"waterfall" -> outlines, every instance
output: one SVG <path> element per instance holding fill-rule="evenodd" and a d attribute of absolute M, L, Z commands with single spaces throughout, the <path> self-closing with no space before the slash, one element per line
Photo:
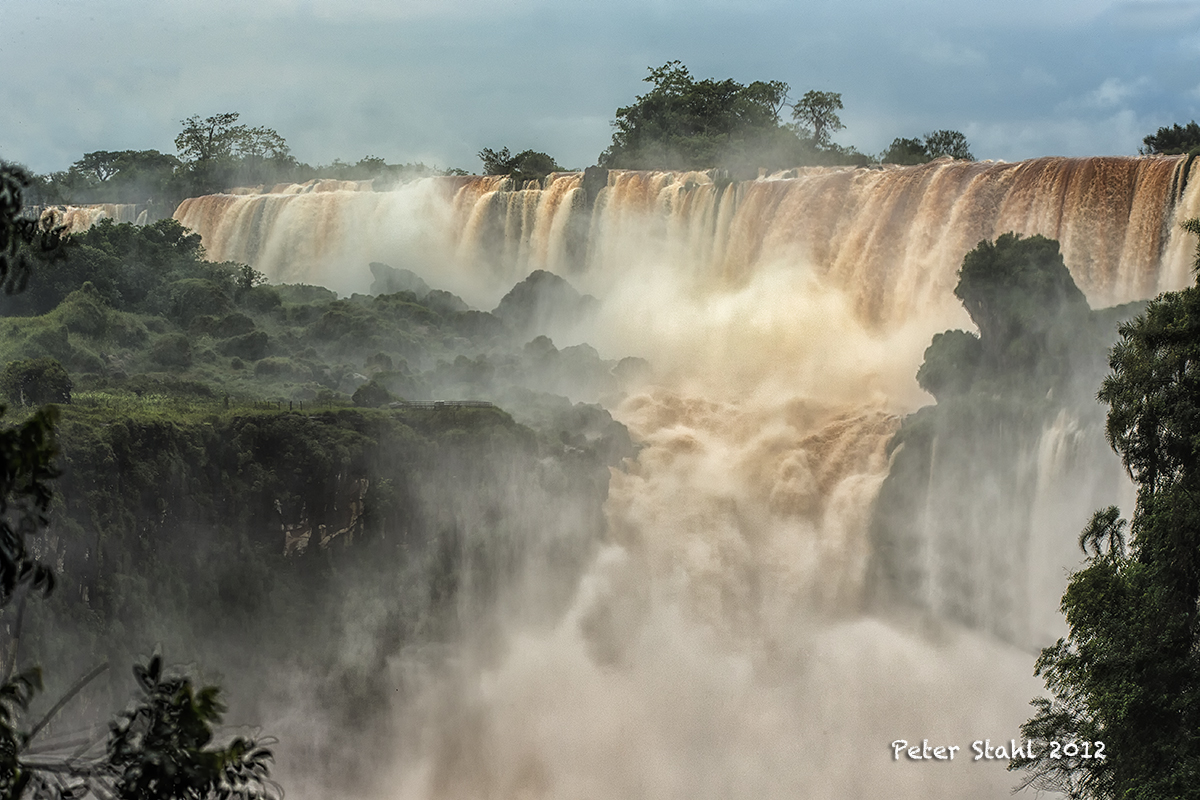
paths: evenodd
<path fill-rule="evenodd" d="M 1058 239 L 1068 268 L 1094 309 L 1185 286 L 1194 245 L 1177 223 L 1200 213 L 1200 198 L 1179 157 L 1043 159 L 1013 163 L 941 161 L 914 167 L 800 169 L 734 183 L 718 173 L 630 172 L 551 174 L 540 187 L 513 187 L 505 177 L 429 178 L 382 193 L 361 186 L 216 195 L 185 200 L 174 217 L 200 234 L 210 259 L 248 262 L 275 280 L 319 283 L 344 292 L 366 290 L 370 260 L 405 268 L 485 309 L 533 269 L 553 270 L 601 300 L 600 312 L 575 333 L 610 357 L 648 358 L 654 374 L 612 409 L 643 446 L 637 459 L 611 475 L 607 533 L 599 555 L 554 624 L 515 614 L 502 633 L 502 650 L 464 640 L 458 655 L 403 712 L 408 738 L 387 770 L 388 798 L 591 798 L 1000 797 L 1015 781 L 1001 763 L 970 763 L 972 740 L 1013 738 L 1041 684 L 1032 677 L 1033 652 L 1062 631 L 1055 606 L 1077 556 L 1074 540 L 1096 505 L 1128 501 L 1117 460 L 1103 445 L 1095 419 L 1064 411 L 1014 443 L 1009 472 L 978 466 L 979 491 L 945 501 L 963 467 L 935 435 L 911 534 L 881 556 L 868 528 L 901 417 L 930 402 L 913 377 L 934 332 L 973 326 L 952 292 L 964 253 L 1006 231 Z M 959 744 L 961 764 L 895 762 L 890 742 Z M 919 606 L 872 603 L 873 575 L 880 558 Z"/>

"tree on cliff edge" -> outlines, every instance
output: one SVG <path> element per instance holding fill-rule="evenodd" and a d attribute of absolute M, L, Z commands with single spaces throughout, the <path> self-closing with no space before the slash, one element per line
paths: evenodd
<path fill-rule="evenodd" d="M 484 165 L 484 175 L 507 175 L 512 177 L 517 189 L 522 188 L 525 181 L 532 180 L 540 181 L 552 172 L 564 171 L 554 158 L 545 153 L 528 150 L 512 155 L 506 146 L 498 152 L 485 147 L 478 155 Z"/>
<path fill-rule="evenodd" d="M 1147 135 L 1143 140 L 1143 144 L 1139 149 L 1139 153 L 1143 155 L 1168 155 L 1189 153 L 1193 148 L 1200 147 L 1200 127 L 1193 119 L 1185 127 L 1175 123 L 1170 127 L 1160 127 L 1155 134 Z"/>
<path fill-rule="evenodd" d="M 238 113 L 222 113 L 202 119 L 196 115 L 182 121 L 183 129 L 175 138 L 175 144 L 180 156 L 189 194 L 204 194 L 228 188 L 232 181 L 259 182 L 296 164 L 285 139 L 273 129 L 236 124 L 239 117 Z"/>
<path fill-rule="evenodd" d="M 809 127 L 782 123 L 780 115 L 788 105 L 789 84 L 779 81 L 754 81 L 746 86 L 733 80 L 695 79 L 679 60 L 651 69 L 644 81 L 654 86 L 629 106 L 616 109 L 612 144 L 599 156 L 599 166 L 624 169 L 705 169 L 721 167 L 750 173 L 760 167 L 780 169 L 813 163 L 865 163 L 867 157 L 831 143 L 829 135 L 842 127 L 835 111 L 841 108 L 841 94 L 826 92 L 809 92 L 796 105 L 795 119 Z"/>
<path fill-rule="evenodd" d="M 1200 453 L 1200 289 L 1199 285 L 1164 294 L 1149 304 L 1143 314 L 1119 328 L 1120 339 L 1110 353 L 1111 372 L 1097 396 L 1109 405 L 1106 436 L 1137 486 L 1136 506 L 1128 527 L 1115 506 L 1097 512 L 1079 539 L 1088 559 L 1085 567 L 1072 576 L 1061 605 L 1071 632 L 1041 654 L 1035 669 L 1053 696 L 1032 701 L 1037 713 L 1021 729 L 1035 744 L 1034 753 L 1013 761 L 1009 768 L 1029 771 L 1022 785 L 1062 793 L 1072 798 L 1195 798 L 1200 784 Z M 1074 752 L 1049 747 L 1047 742 L 1075 743 Z M 1200 221 L 1190 220 L 1184 228 L 1200 234 Z M 1200 247 L 1195 268 L 1200 282 Z"/>

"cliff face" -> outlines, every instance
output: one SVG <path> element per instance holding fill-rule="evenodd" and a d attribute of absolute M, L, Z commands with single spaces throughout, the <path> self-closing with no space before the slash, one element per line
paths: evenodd
<path fill-rule="evenodd" d="M 1109 450 L 1104 434 L 1105 412 L 1094 396 L 1107 369 L 1106 353 L 1117 337 L 1117 323 L 1141 312 L 1141 302 L 1093 312 L 1088 307 L 1064 266 L 1055 241 L 1002 236 L 995 243 L 983 242 L 966 257 L 956 292 L 981 332 L 950 331 L 934 336 L 916 378 L 938 401 L 906 417 L 890 446 L 891 466 L 878 496 L 871 523 L 873 596 L 879 607 L 898 606 L 982 630 L 1021 646 L 1045 646 L 1058 639 L 1063 623 L 1056 610 L 1063 587 L 1063 570 L 1081 559 L 1069 533 L 1082 526 L 1089 509 L 1103 507 L 1131 494 L 1132 487 Z"/>
<path fill-rule="evenodd" d="M 501 607 L 523 607 L 537 597 L 546 607 L 561 607 L 601 534 L 611 457 L 581 438 L 570 445 L 543 440 L 495 407 L 459 407 L 293 412 L 263 409 L 223 411 L 216 405 L 197 413 L 161 409 L 134 414 L 86 406 L 65 407 L 60 429 L 63 504 L 37 550 L 59 573 L 59 587 L 46 602 L 30 605 L 25 656 L 46 667 L 52 683 L 70 681 L 76 663 L 126 663 L 157 646 L 174 662 L 219 665 L 226 694 L 242 719 L 286 720 L 284 709 L 303 708 L 311 724 L 335 734 L 388 728 L 387 699 L 395 689 L 386 665 L 403 650 L 428 648 L 457 637 L 460 624 L 485 624 Z M 373 754 L 365 737 L 355 738 L 357 749 L 329 780 L 348 778 Z M 105 697 L 82 708 L 121 707 L 126 676 L 115 669 Z M 526 573 L 534 563 L 555 580 L 529 586 Z M 303 736 L 297 732 L 282 757 L 303 759 Z"/>

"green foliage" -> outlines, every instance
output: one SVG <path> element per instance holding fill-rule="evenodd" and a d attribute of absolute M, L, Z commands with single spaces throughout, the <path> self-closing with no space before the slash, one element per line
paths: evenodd
<path fill-rule="evenodd" d="M 162 287 L 167 313 L 184 324 L 189 323 L 196 315 L 224 315 L 233 308 L 233 302 L 225 287 L 219 282 L 210 278 L 189 277 L 175 281 Z"/>
<path fill-rule="evenodd" d="M 219 689 L 210 686 L 195 690 L 189 677 L 164 675 L 161 656 L 154 655 L 145 666 L 136 663 L 133 672 L 143 698 L 112 722 L 104 771 L 111 781 L 112 794 L 123 800 L 144 800 L 151 797 L 166 800 L 226 800 L 260 798 L 277 794 L 275 786 L 268 780 L 272 752 L 254 741 L 238 737 L 225 747 L 212 748 L 213 726 L 220 724 L 225 707 L 219 700 Z"/>
<path fill-rule="evenodd" d="M 1146 135 L 1143 140 L 1143 144 L 1139 149 L 1139 153 L 1143 155 L 1171 155 L 1187 153 L 1200 145 L 1200 126 L 1193 120 L 1185 126 L 1181 126 L 1177 123 L 1169 127 L 1160 127 L 1155 134 Z"/>
<path fill-rule="evenodd" d="M 274 129 L 235 124 L 240 116 L 236 113 L 224 113 L 202 119 L 197 115 L 182 121 L 183 129 L 175 138 L 175 145 L 180 154 L 190 194 L 205 194 L 227 188 L 235 182 L 255 183 L 295 164 L 285 140 Z"/>
<path fill-rule="evenodd" d="M 20 762 L 19 755 L 28 743 L 28 736 L 19 731 L 17 727 L 20 715 L 27 710 L 36 692 L 42 689 L 40 670 L 34 668 L 6 679 L 0 687 L 0 798 L 7 800 L 20 800 L 36 773 Z"/>
<path fill-rule="evenodd" d="M 389 391 L 374 380 L 370 380 L 358 387 L 352 395 L 352 400 L 356 406 L 372 408 L 377 408 L 396 399 Z"/>
<path fill-rule="evenodd" d="M 50 358 L 38 358 L 9 362 L 0 376 L 0 390 L 8 400 L 21 405 L 43 405 L 49 403 L 70 403 L 73 383 L 68 373 L 57 360 Z"/>
<path fill-rule="evenodd" d="M 46 228 L 34 220 L 20 216 L 24 201 L 23 193 L 31 184 L 31 175 L 23 167 L 0 160 L 0 288 L 7 295 L 24 290 L 30 274 L 30 257 L 21 247 L 32 248 L 44 257 L 58 252 L 61 230 L 53 228 Z"/>
<path fill-rule="evenodd" d="M 886 151 L 880 155 L 880 162 L 903 165 L 913 165 L 925 163 L 941 157 L 949 157 L 954 159 L 971 161 L 975 159 L 970 150 L 965 135 L 958 131 L 948 130 L 938 130 L 927 134 L 921 139 L 896 138 Z"/>
<path fill-rule="evenodd" d="M 1200 286 L 1162 295 L 1147 306 L 1144 314 L 1120 327 L 1120 340 L 1110 353 L 1111 374 L 1105 379 L 1098 398 L 1109 405 L 1107 436 L 1138 487 L 1128 549 L 1116 507 L 1097 512 L 1079 539 L 1082 550 L 1090 553 L 1086 566 L 1072 576 L 1061 605 L 1071 632 L 1041 654 L 1036 667 L 1053 696 L 1033 701 L 1037 714 L 1023 726 L 1024 735 L 1106 742 L 1107 759 L 1052 759 L 1045 751 L 1014 761 L 1010 768 L 1028 770 L 1024 785 L 1066 793 L 1071 798 L 1151 798 L 1192 796 L 1200 770 L 1200 510 L 1194 499 L 1200 486 L 1200 388 L 1195 372 L 1200 358 Z"/>
<path fill-rule="evenodd" d="M 242 292 L 238 299 L 239 304 L 259 313 L 268 312 L 281 305 L 282 301 L 280 293 L 275 287 L 259 285 Z"/>
<path fill-rule="evenodd" d="M 41 686 L 39 670 L 29 670 L 13 676 L 28 593 L 40 590 L 48 595 L 56 582 L 54 572 L 31 554 L 30 541 L 48 526 L 54 496 L 49 483 L 61 474 L 53 463 L 57 452 L 54 440 L 57 407 L 48 406 L 33 412 L 21 425 L 0 427 L 0 607 L 10 605 L 24 586 L 16 618 L 4 627 L 13 644 L 6 644 L 0 693 L 0 793 L 4 798 L 100 796 L 142 800 L 146 798 L 248 798 L 269 795 L 268 769 L 272 754 L 251 741 L 236 738 L 227 748 L 206 749 L 222 710 L 213 687 L 193 694 L 189 678 L 162 678 L 161 661 L 156 655 L 147 667 L 134 669 L 147 698 L 114 722 L 106 758 L 84 764 L 77 758 L 87 747 L 60 762 L 30 761 L 26 747 L 79 688 L 70 690 L 29 732 L 19 730 L 20 716 Z M 70 402 L 72 383 L 61 363 L 48 359 L 9 362 L 0 378 L 0 389 L 23 402 Z M 93 337 L 108 334 L 110 312 L 92 284 L 84 284 L 59 313 L 76 331 Z M 22 201 L 18 190 L 13 204 L 0 209 L 0 249 L 8 251 L 9 237 L 28 238 L 14 222 Z M 8 168 L 0 164 L 0 178 L 9 178 Z M 67 325 L 58 326 L 65 344 Z M 79 529 L 67 523 L 65 530 Z"/>
<path fill-rule="evenodd" d="M 756 81 L 746 86 L 733 80 L 695 80 L 681 62 L 673 61 L 651 70 L 645 81 L 654 85 L 650 92 L 638 97 L 633 105 L 617 109 L 612 144 L 600 155 L 599 165 L 610 168 L 651 169 L 702 169 L 721 167 L 744 170 L 758 167 L 783 168 L 814 161 L 819 155 L 812 142 L 802 141 L 793 130 L 781 124 L 779 115 L 786 103 L 788 84 L 778 81 Z M 831 119 L 826 114 L 818 118 L 822 132 L 830 130 Z"/>
<path fill-rule="evenodd" d="M 525 181 L 532 180 L 540 181 L 553 172 L 558 172 L 563 170 L 552 157 L 544 153 L 528 150 L 512 155 L 506 146 L 498 152 L 485 148 L 478 155 L 483 163 L 485 175 L 506 175 L 511 176 L 518 188 L 522 187 Z"/>
<path fill-rule="evenodd" d="M 983 241 L 964 258 L 955 292 L 979 329 L 984 361 L 1009 373 L 1029 372 L 1039 364 L 1041 371 L 1062 374 L 1070 360 L 1068 350 L 1075 337 L 1071 325 L 1084 323 L 1088 310 L 1086 299 L 1075 284 L 1063 261 L 1056 241 L 1040 236 L 1024 238 L 1008 232 L 993 242 Z"/>
<path fill-rule="evenodd" d="M 146 202 L 150 200 L 166 200 L 174 190 L 175 173 L 183 164 L 177 157 L 152 150 L 142 151 L 126 150 L 122 151 L 98 151 L 86 154 L 71 166 L 66 177 L 57 178 L 42 187 L 43 194 L 51 194 L 46 199 L 59 202 L 94 203 Z"/>
<path fill-rule="evenodd" d="M 232 266 L 203 263 L 200 236 L 190 233 L 172 218 L 141 227 L 128 224 L 115 224 L 107 218 L 84 233 L 72 236 L 67 246 L 58 251 L 57 258 L 37 257 L 32 266 L 37 277 L 22 294 L 0 298 L 0 308 L 7 314 L 44 314 L 52 310 L 72 292 L 89 282 L 97 295 L 113 308 L 126 311 L 160 311 L 170 314 L 169 299 L 161 290 L 165 284 L 184 276 L 193 277 L 201 274 L 223 286 L 222 290 L 231 296 L 233 291 Z"/>
<path fill-rule="evenodd" d="M 35 412 L 18 427 L 0 427 L 0 606 L 8 605 L 19 585 L 28 584 L 33 588 L 49 592 L 55 583 L 51 569 L 33 557 L 28 550 L 28 539 L 47 524 L 52 496 L 51 481 L 60 474 L 52 464 L 55 453 L 54 428 L 58 413 L 52 406 Z"/>
<path fill-rule="evenodd" d="M 218 350 L 225 355 L 253 361 L 264 358 L 268 354 L 270 342 L 268 334 L 262 331 L 253 331 L 245 334 L 231 337 L 218 344 Z"/>
<path fill-rule="evenodd" d="M 948 130 L 938 130 L 925 135 L 925 146 L 931 158 L 948 157 L 961 160 L 973 161 L 974 157 L 971 153 L 965 135 L 958 131 Z"/>
<path fill-rule="evenodd" d="M 926 163 L 932 159 L 924 141 L 920 139 L 895 138 L 887 150 L 880 155 L 880 161 L 885 164 L 914 165 Z"/>
<path fill-rule="evenodd" d="M 1195 367 L 1200 360 L 1200 289 L 1192 287 L 1183 291 L 1164 294 L 1146 308 L 1145 314 L 1120 327 L 1121 338 L 1110 355 L 1113 372 L 1105 381 L 1098 397 L 1110 406 L 1107 429 L 1108 439 L 1135 480 L 1151 493 L 1197 472 L 1200 465 L 1200 380 Z"/>
<path fill-rule="evenodd" d="M 836 112 L 844 108 L 840 93 L 810 90 L 794 105 L 792 116 L 807 136 L 813 140 L 819 147 L 828 147 L 831 143 L 831 134 L 845 128 Z"/>
<path fill-rule="evenodd" d="M 183 334 L 168 334 L 159 338 L 150 349 L 149 357 L 156 365 L 172 367 L 188 367 L 192 362 L 193 355 L 191 343 L 188 337 Z"/>
<path fill-rule="evenodd" d="M 982 348 L 979 337 L 971 333 L 958 330 L 936 334 L 924 354 L 924 361 L 917 374 L 919 386 L 939 400 L 949 396 L 967 392 L 974 383 L 982 358 Z"/>

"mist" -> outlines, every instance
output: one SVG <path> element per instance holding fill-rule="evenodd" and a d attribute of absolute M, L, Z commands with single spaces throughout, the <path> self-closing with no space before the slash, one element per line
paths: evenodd
<path fill-rule="evenodd" d="M 635 449 L 610 466 L 599 527 L 528 504 L 511 511 L 518 550 L 479 555 L 492 589 L 456 600 L 453 626 L 432 638 L 417 634 L 377 663 L 375 679 L 398 687 L 352 794 L 380 798 L 548 797 L 1002 797 L 1016 782 L 1004 759 L 973 761 L 972 741 L 1015 739 L 1041 683 L 1031 675 L 1036 652 L 1066 631 L 1056 609 L 1068 572 L 1079 564 L 1076 535 L 1097 505 L 1130 501 L 1132 489 L 1102 438 L 1102 410 L 1086 390 L 1051 398 L 1001 445 L 969 429 L 939 426 L 934 449 L 921 490 L 891 488 L 910 504 L 892 527 L 879 493 L 916 445 L 894 445 L 909 415 L 932 402 L 915 378 L 934 333 L 975 327 L 953 293 L 961 258 L 979 242 L 1009 231 L 1058 239 L 1067 268 L 1094 310 L 1186 285 L 1189 248 L 1176 222 L 1196 214 L 1197 191 L 1179 189 L 1182 158 L 1153 159 L 1042 159 L 1012 164 L 948 162 L 880 170 L 812 168 L 722 186 L 706 173 L 610 172 L 605 187 L 590 197 L 579 174 L 551 175 L 542 189 L 515 190 L 500 178 L 427 179 L 387 191 L 197 197 L 175 216 L 202 234 L 210 258 L 246 260 L 276 281 L 305 281 L 352 293 L 369 288 L 369 261 L 385 262 L 487 310 L 534 270 L 549 270 L 598 301 L 590 314 L 542 317 L 540 332 L 560 348 L 587 342 L 606 365 L 633 356 L 644 365 L 602 391 L 536 378 L 573 401 L 600 402 L 628 432 Z M 380 633 L 356 604 L 378 604 L 368 593 L 349 602 L 341 656 L 354 662 Z M 1073 386 L 1096 387 L 1118 315 L 1110 315 L 1089 356 L 1072 368 Z M 960 746 L 953 765 L 896 759 L 892 742 Z M 314 718 L 292 709 L 278 735 L 305 729 L 313 752 L 326 747 Z M 284 761 L 301 798 L 321 794 L 298 759 Z M 537 544 L 559 536 L 573 542 L 570 559 L 546 558 Z M 516 496 L 523 477 L 493 475 Z"/>

